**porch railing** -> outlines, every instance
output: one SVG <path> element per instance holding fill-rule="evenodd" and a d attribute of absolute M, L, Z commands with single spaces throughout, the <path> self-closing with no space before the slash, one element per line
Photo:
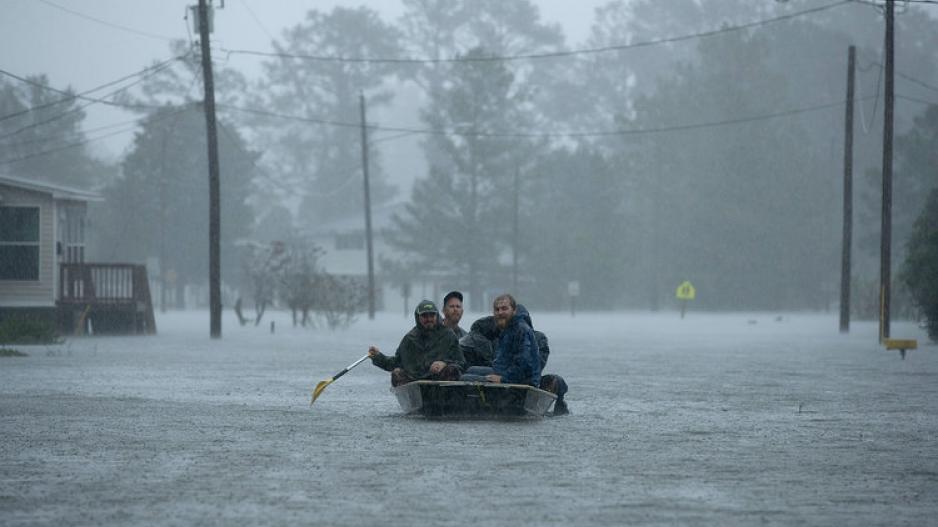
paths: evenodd
<path fill-rule="evenodd" d="M 60 305 L 85 306 L 89 309 L 112 307 L 131 310 L 135 317 L 139 314 L 148 334 L 155 331 L 155 325 L 146 267 L 138 264 L 108 263 L 62 263 L 60 267 L 59 291 L 58 300 Z"/>

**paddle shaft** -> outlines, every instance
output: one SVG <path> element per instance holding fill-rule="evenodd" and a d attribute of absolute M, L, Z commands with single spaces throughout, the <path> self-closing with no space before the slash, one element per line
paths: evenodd
<path fill-rule="evenodd" d="M 365 360 L 369 358 L 367 354 L 353 363 L 336 374 L 332 377 L 332 381 L 336 380 L 358 365 Z"/>

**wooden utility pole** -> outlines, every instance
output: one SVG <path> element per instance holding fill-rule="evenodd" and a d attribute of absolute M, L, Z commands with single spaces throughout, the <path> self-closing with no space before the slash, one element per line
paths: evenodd
<path fill-rule="evenodd" d="M 365 100 L 362 92 L 360 99 L 361 135 L 362 157 L 364 189 L 365 227 L 367 255 L 368 289 L 368 315 L 370 320 L 375 319 L 375 286 L 373 256 L 372 222 L 371 213 L 369 171 L 368 145 Z"/>
<path fill-rule="evenodd" d="M 209 16 L 207 0 L 199 0 L 199 27 L 204 83 L 204 109 L 206 121 L 208 153 L 209 179 L 209 292 L 210 314 L 210 338 L 221 338 L 220 256 L 220 193 L 218 151 L 215 108 L 213 73 L 210 51 L 209 32 Z"/>
<path fill-rule="evenodd" d="M 518 277 L 519 248 L 520 232 L 519 203 L 520 205 L 520 169 L 517 165 L 515 168 L 513 184 L 513 210 L 512 257 L 512 293 L 516 296 L 520 296 Z"/>
<path fill-rule="evenodd" d="M 881 241 L 880 312 L 880 341 L 890 337 L 891 260 L 891 231 L 893 134 L 894 108 L 894 0 L 886 0 L 884 53 L 885 57 L 884 123 L 883 144 L 882 189 Z"/>
<path fill-rule="evenodd" d="M 855 66 L 856 47 L 852 45 L 848 47 L 847 90 L 845 113 L 843 206 L 843 219 L 840 312 L 840 333 L 849 333 L 850 315 L 851 259 L 852 237 L 852 208 L 853 134 Z"/>

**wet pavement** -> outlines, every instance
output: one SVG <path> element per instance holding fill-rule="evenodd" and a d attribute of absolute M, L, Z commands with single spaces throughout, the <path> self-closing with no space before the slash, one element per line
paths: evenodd
<path fill-rule="evenodd" d="M 552 354 L 547 371 L 563 374 L 570 385 L 570 416 L 520 421 L 437 421 L 403 416 L 388 388 L 388 375 L 366 362 L 327 388 L 313 407 L 309 406 L 310 389 L 364 354 L 370 343 L 392 353 L 408 321 L 386 313 L 343 332 L 288 328 L 286 316 L 277 312 L 277 332 L 271 335 L 267 325 L 240 327 L 226 318 L 224 339 L 209 341 L 207 313 L 161 315 L 157 337 L 75 338 L 56 346 L 20 346 L 30 356 L 0 358 L 0 525 L 384 525 L 755 525 L 927 525 L 938 516 L 938 351 L 912 323 L 894 323 L 892 336 L 918 338 L 921 346 L 903 359 L 876 346 L 876 323 L 854 322 L 850 335 L 838 335 L 836 315 L 692 314 L 682 321 L 676 313 L 562 314 L 535 315 L 535 326 L 550 336 Z"/>

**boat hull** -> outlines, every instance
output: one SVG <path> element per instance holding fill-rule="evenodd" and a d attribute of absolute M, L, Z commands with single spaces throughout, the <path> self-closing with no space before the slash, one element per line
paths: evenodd
<path fill-rule="evenodd" d="M 556 396 L 549 392 L 525 385 L 454 381 L 416 381 L 391 389 L 405 413 L 434 417 L 490 418 L 495 417 L 540 417 L 545 415 L 556 400 Z"/>

